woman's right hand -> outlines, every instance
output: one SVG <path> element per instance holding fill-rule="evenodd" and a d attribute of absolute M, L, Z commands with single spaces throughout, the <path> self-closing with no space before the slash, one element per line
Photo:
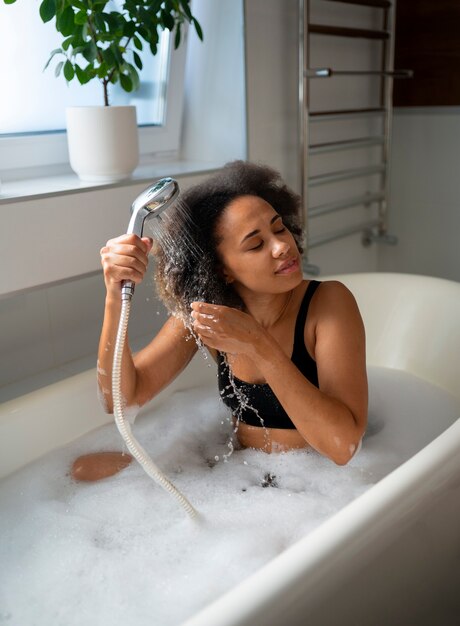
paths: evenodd
<path fill-rule="evenodd" d="M 107 294 L 119 297 L 121 289 L 121 284 L 123 280 L 128 280 L 138 284 L 143 280 L 148 264 L 148 255 L 152 247 L 153 240 L 146 237 L 140 238 L 136 235 L 132 234 L 124 234 L 107 242 L 105 246 L 101 248 L 100 252 Z"/>

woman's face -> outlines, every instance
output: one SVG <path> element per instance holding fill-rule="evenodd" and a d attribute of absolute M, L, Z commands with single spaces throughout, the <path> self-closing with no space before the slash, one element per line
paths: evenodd
<path fill-rule="evenodd" d="M 280 293 L 290 290 L 299 284 L 302 279 L 300 254 L 292 234 L 284 225 L 282 219 L 268 202 L 257 196 L 247 195 L 236 198 L 226 207 L 217 224 L 216 233 L 220 241 L 217 247 L 218 254 L 222 262 L 224 275 L 227 281 L 233 284 L 239 294 L 244 295 L 244 289 L 260 293 Z"/>

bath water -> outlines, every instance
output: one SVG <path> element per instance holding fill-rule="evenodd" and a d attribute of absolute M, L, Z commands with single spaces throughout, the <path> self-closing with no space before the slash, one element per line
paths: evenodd
<path fill-rule="evenodd" d="M 311 449 L 271 454 L 238 447 L 223 461 L 234 426 L 215 386 L 174 393 L 162 406 L 154 410 L 142 409 L 132 430 L 162 470 L 201 513 L 201 521 L 193 521 L 179 509 L 175 500 L 145 474 L 136 462 L 117 475 L 96 483 L 75 483 L 68 473 L 76 456 L 95 451 L 121 449 L 122 442 L 114 424 L 104 426 L 22 469 L 0 483 L 0 624 L 11 626 L 66 626 L 96 625 L 176 626 L 233 587 L 365 491 L 431 441 L 460 415 L 459 402 L 442 390 L 405 373 L 382 369 L 369 369 L 370 397 L 369 425 L 360 452 L 344 467 L 337 466 Z"/>

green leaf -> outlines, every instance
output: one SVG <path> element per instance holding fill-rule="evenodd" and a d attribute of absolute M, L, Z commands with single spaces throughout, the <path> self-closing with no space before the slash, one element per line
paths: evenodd
<path fill-rule="evenodd" d="M 101 79 L 105 78 L 108 74 L 109 73 L 109 69 L 107 64 L 104 60 L 97 69 L 96 72 L 97 76 Z"/>
<path fill-rule="evenodd" d="M 88 7 L 88 3 L 80 0 L 73 0 L 70 2 L 71 6 L 72 6 L 82 11 L 86 12 L 86 11 Z"/>
<path fill-rule="evenodd" d="M 117 65 L 117 62 L 114 54 L 110 47 L 108 48 L 103 51 L 102 52 L 102 56 L 107 65 L 108 66 L 112 67 Z"/>
<path fill-rule="evenodd" d="M 88 15 L 87 15 L 86 11 L 81 11 L 74 15 L 74 23 L 79 25 L 83 25 L 87 23 L 88 19 Z"/>
<path fill-rule="evenodd" d="M 127 92 L 131 92 L 133 88 L 133 85 L 130 77 L 124 74 L 120 74 L 120 83 L 123 90 Z"/>
<path fill-rule="evenodd" d="M 189 21 L 193 20 L 193 18 L 189 5 L 189 1 L 187 0 L 180 0 L 180 3 L 183 9 L 189 20 Z"/>
<path fill-rule="evenodd" d="M 64 61 L 61 61 L 56 65 L 55 70 L 55 76 L 57 77 L 59 76 L 63 66 L 64 66 Z"/>
<path fill-rule="evenodd" d="M 200 25 L 198 21 L 194 18 L 192 18 L 192 21 L 195 27 L 195 29 L 200 40 L 203 41 L 203 33 Z"/>
<path fill-rule="evenodd" d="M 181 39 L 181 26 L 179 22 L 176 27 L 176 29 L 174 41 L 174 48 L 176 49 L 179 47 Z"/>
<path fill-rule="evenodd" d="M 111 13 L 102 13 L 102 18 L 104 19 L 107 24 L 108 28 L 111 32 L 115 32 L 119 26 L 119 21 L 117 18 L 117 16 Z"/>
<path fill-rule="evenodd" d="M 70 61 L 67 60 L 64 65 L 64 71 L 63 69 L 64 76 L 67 81 L 71 81 L 74 77 L 75 73 L 75 71 Z"/>
<path fill-rule="evenodd" d="M 115 56 L 116 61 L 118 65 L 122 65 L 124 61 L 123 58 L 123 57 L 118 46 L 114 45 L 113 47 L 112 45 L 112 50 Z"/>
<path fill-rule="evenodd" d="M 174 23 L 175 25 L 174 19 L 171 14 L 169 14 L 164 10 L 162 9 L 161 13 L 161 17 L 165 27 L 169 30 L 172 31 L 174 28 Z"/>
<path fill-rule="evenodd" d="M 12 4 L 17 0 L 4 0 L 4 3 L 7 4 Z"/>
<path fill-rule="evenodd" d="M 152 15 L 156 15 L 159 11 L 163 0 L 153 0 L 153 1 L 150 7 L 149 6 L 149 11 L 150 11 Z"/>
<path fill-rule="evenodd" d="M 75 64 L 75 70 L 77 77 L 81 85 L 88 83 L 91 79 L 91 77 L 88 72 L 84 70 L 77 64 Z"/>
<path fill-rule="evenodd" d="M 149 44 L 150 49 L 153 55 L 157 55 L 157 47 L 159 39 L 159 38 L 158 34 L 156 30 L 153 30 L 150 35 L 146 40 Z"/>
<path fill-rule="evenodd" d="M 91 63 L 96 59 L 97 53 L 97 49 L 95 43 L 91 41 L 82 49 L 82 54 L 86 60 L 90 63 Z"/>
<path fill-rule="evenodd" d="M 147 29 L 142 25 L 140 25 L 138 29 L 139 35 L 146 41 L 150 41 L 150 37 L 149 30 Z"/>
<path fill-rule="evenodd" d="M 128 72 L 132 82 L 132 90 L 136 90 L 139 88 L 140 82 L 139 76 L 137 70 L 131 64 L 127 64 L 127 66 Z"/>
<path fill-rule="evenodd" d="M 137 53 L 133 51 L 133 56 L 135 64 L 139 70 L 142 70 L 143 66 L 143 65 L 142 61 L 140 57 Z"/>
<path fill-rule="evenodd" d="M 66 51 L 67 49 L 68 51 L 69 46 L 74 43 L 74 37 L 72 36 L 69 37 L 63 40 L 62 45 L 62 49 Z M 74 45 L 73 47 L 75 48 Z"/>
<path fill-rule="evenodd" d="M 41 19 L 45 23 L 51 20 L 56 14 L 56 4 L 55 0 L 43 0 L 40 6 L 39 11 Z"/>
<path fill-rule="evenodd" d="M 135 35 L 134 34 L 133 41 L 133 42 L 136 48 L 141 51 L 143 48 L 142 41 Z"/>
<path fill-rule="evenodd" d="M 123 35 L 129 38 L 133 37 L 136 31 L 136 26 L 134 22 L 126 22 L 124 25 L 123 31 Z"/>
<path fill-rule="evenodd" d="M 73 34 L 75 25 L 74 20 L 74 14 L 73 9 L 68 5 L 62 12 L 60 16 L 57 16 L 56 21 L 56 29 L 60 32 L 66 37 Z"/>
<path fill-rule="evenodd" d="M 84 44 L 85 40 L 83 36 L 83 32 L 85 28 L 86 24 L 82 25 L 76 24 L 74 22 L 73 30 L 70 36 L 70 37 L 74 39 L 72 43 L 73 47 Z"/>
<path fill-rule="evenodd" d="M 43 69 L 43 71 L 45 71 L 49 65 L 54 56 L 59 53 L 62 53 L 62 49 L 61 48 L 57 48 L 52 51 L 48 60 Z"/>
<path fill-rule="evenodd" d="M 96 76 L 96 71 L 93 65 L 90 65 L 85 68 L 85 72 L 87 73 L 90 79 L 91 80 L 95 78 Z"/>
<path fill-rule="evenodd" d="M 91 3 L 92 6 L 96 11 L 100 12 L 104 9 L 107 4 L 107 1 L 109 0 L 93 0 Z"/>
<path fill-rule="evenodd" d="M 102 16 L 94 11 L 93 10 L 94 21 L 97 28 L 97 29 L 103 33 L 106 32 L 107 28 L 106 27 L 106 23 Z"/>

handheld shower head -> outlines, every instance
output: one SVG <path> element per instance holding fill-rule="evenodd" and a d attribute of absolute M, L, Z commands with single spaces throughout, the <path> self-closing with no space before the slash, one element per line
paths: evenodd
<path fill-rule="evenodd" d="M 133 435 L 124 415 L 124 403 L 121 380 L 122 374 L 122 363 L 132 297 L 134 292 L 135 284 L 128 279 L 122 282 L 121 293 L 121 309 L 113 357 L 112 376 L 112 392 L 114 416 L 117 427 L 133 457 L 139 462 L 147 474 L 178 499 L 180 503 L 192 517 L 196 515 L 196 511 L 188 501 L 162 473 Z M 144 222 L 150 216 L 159 217 L 160 213 L 173 202 L 179 193 L 179 187 L 176 181 L 171 178 L 164 178 L 144 190 L 133 203 L 131 208 L 132 214 L 128 228 L 128 234 L 134 234 L 142 238 Z"/>
<path fill-rule="evenodd" d="M 127 232 L 129 234 L 133 233 L 142 238 L 144 224 L 145 220 L 151 216 L 158 217 L 176 198 L 179 194 L 179 184 L 173 179 L 168 177 L 160 180 L 145 189 L 134 201 L 131 208 L 132 213 Z"/>
<path fill-rule="evenodd" d="M 179 186 L 176 180 L 169 177 L 160 180 L 146 188 L 134 201 L 131 208 L 131 218 L 128 227 L 127 234 L 134 234 L 142 238 L 145 220 L 149 217 L 158 217 L 176 199 L 179 194 Z M 134 293 L 135 284 L 131 281 L 124 281 L 122 287 L 122 300 L 131 300 Z"/>

